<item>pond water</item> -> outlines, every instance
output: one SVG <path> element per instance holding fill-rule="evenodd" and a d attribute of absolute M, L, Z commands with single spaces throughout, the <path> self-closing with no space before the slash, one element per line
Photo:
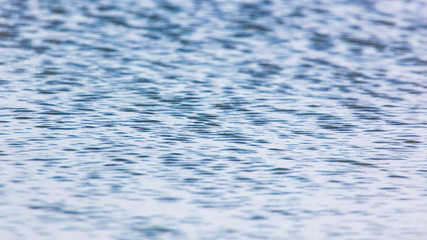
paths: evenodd
<path fill-rule="evenodd" d="M 44 0 L 1 0 L 0 8 L 0 239 L 108 239 L 121 240 L 144 239 L 423 239 L 427 234 L 427 20 L 427 2 L 420 0 L 321 0 L 281 1 L 171 0 L 167 1 L 107 0 L 86 1 Z"/>

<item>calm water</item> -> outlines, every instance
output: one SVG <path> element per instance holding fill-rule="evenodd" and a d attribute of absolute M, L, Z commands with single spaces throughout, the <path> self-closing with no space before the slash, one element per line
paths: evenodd
<path fill-rule="evenodd" d="M 204 0 L 136 1 L 0 0 L 0 238 L 5 240 L 36 239 L 110 239 L 119 240 L 154 239 L 427 239 L 427 2 L 420 0 L 355 0 L 249 1 Z"/>

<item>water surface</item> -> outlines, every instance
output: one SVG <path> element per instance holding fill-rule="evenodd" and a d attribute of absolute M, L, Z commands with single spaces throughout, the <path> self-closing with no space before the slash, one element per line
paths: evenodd
<path fill-rule="evenodd" d="M 222 1 L 218 0 L 108 1 L 29 0 L 25 1 L 0 1 L 0 234 L 3 239 L 271 239 L 421 239 L 427 235 L 427 129 L 427 2 L 420 0 L 393 1 L 385 0 Z"/>

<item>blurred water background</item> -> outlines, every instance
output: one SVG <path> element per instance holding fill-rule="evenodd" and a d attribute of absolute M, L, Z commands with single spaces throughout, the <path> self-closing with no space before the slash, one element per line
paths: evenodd
<path fill-rule="evenodd" d="M 25 239 L 107 239 L 122 240 L 147 239 L 427 239 L 427 2 L 422 0 L 238 0 L 234 1 L 220 0 L 91 0 L 0 0 L 0 240 Z"/>

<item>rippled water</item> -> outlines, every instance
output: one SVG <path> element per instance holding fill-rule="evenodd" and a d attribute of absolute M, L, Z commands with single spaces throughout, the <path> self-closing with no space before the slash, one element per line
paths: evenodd
<path fill-rule="evenodd" d="M 421 0 L 378 0 L 228 1 L 213 0 L 135 1 L 1 0 L 0 5 L 0 233 L 1 239 L 301 239 L 424 239 L 427 235 L 427 3 Z"/>

